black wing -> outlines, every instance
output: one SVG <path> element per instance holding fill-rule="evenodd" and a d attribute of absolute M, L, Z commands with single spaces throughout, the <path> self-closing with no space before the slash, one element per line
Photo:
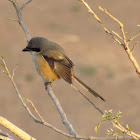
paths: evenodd
<path fill-rule="evenodd" d="M 50 66 L 57 75 L 62 78 L 67 82 L 71 84 L 72 82 L 72 68 L 74 65 L 73 63 L 67 56 L 60 52 L 51 50 L 50 51 L 46 51 L 42 53 L 43 58 L 48 62 Z"/>

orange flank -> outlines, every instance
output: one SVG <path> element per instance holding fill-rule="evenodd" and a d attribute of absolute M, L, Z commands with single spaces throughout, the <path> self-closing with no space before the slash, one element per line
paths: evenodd
<path fill-rule="evenodd" d="M 45 82 L 51 82 L 56 80 L 59 79 L 59 75 L 58 77 L 49 65 L 47 61 L 40 55 L 37 55 L 36 59 L 38 60 L 35 60 L 39 62 L 38 63 L 36 63 L 40 65 L 36 66 L 38 73 L 41 75 Z"/>

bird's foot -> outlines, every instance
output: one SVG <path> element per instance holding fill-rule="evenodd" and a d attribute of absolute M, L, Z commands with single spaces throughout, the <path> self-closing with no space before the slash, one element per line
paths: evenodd
<path fill-rule="evenodd" d="M 46 82 L 44 83 L 45 87 L 46 91 L 47 90 L 47 86 L 50 85 L 51 87 L 51 82 Z"/>

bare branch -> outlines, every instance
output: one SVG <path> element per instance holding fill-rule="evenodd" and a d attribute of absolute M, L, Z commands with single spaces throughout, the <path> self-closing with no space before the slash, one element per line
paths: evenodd
<path fill-rule="evenodd" d="M 43 123 L 44 122 L 45 122 L 43 118 L 38 111 L 33 103 L 28 99 L 24 98 L 27 102 L 29 102 L 37 114 Z"/>
<path fill-rule="evenodd" d="M 15 139 L 8 134 L 0 130 L 0 139 L 4 140 L 2 139 L 7 140 L 13 140 Z"/>
<path fill-rule="evenodd" d="M 104 9 L 100 6 L 98 6 L 99 9 L 104 12 L 114 20 L 118 23 L 121 24 L 122 24 L 120 21 L 113 16 L 105 9 Z"/>
<path fill-rule="evenodd" d="M 78 135 L 77 134 L 73 127 L 68 120 L 65 113 L 62 108 L 58 100 L 55 96 L 52 90 L 51 85 L 47 85 L 46 87 L 46 91 L 47 90 L 49 95 L 53 101 L 57 109 L 57 110 L 59 113 L 62 119 L 63 123 L 69 131 L 70 134 L 74 136 Z"/>
<path fill-rule="evenodd" d="M 99 9 L 103 11 L 108 15 L 120 25 L 121 33 L 122 31 L 123 40 L 123 44 L 121 44 L 124 48 L 126 52 L 127 53 L 129 58 L 131 61 L 133 65 L 136 70 L 136 72 L 140 78 L 140 69 L 138 64 L 131 51 L 129 48 L 128 43 L 126 40 L 126 37 L 124 29 L 124 25 L 117 19 L 108 12 L 107 11 L 107 10 L 102 9 L 104 8 L 99 7 Z M 138 32 L 137 36 L 139 34 Z"/>
<path fill-rule="evenodd" d="M 133 132 L 128 130 L 121 125 L 116 119 L 113 119 L 111 122 L 113 125 L 114 126 L 120 130 L 124 133 L 130 136 L 134 139 L 136 139 L 136 140 L 140 138 L 140 135 L 137 134 Z"/>
<path fill-rule="evenodd" d="M 11 131 L 13 133 L 16 135 L 20 138 L 24 140 L 36 140 L 36 139 L 32 137 L 28 134 L 13 124 L 6 119 L 0 116 L 0 124 Z"/>
<path fill-rule="evenodd" d="M 30 39 L 30 36 L 29 32 L 22 19 L 22 14 L 20 9 L 17 4 L 15 0 L 10 0 L 8 1 L 12 2 L 13 5 L 16 11 L 18 19 L 18 21 L 26 36 L 27 40 L 28 43 Z M 26 6 L 28 4 L 27 2 Z M 25 6 L 24 5 L 24 7 L 25 7 Z"/>
<path fill-rule="evenodd" d="M 113 33 L 119 38 L 122 40 L 123 40 L 121 36 L 117 33 L 114 31 L 111 32 Z"/>
<path fill-rule="evenodd" d="M 30 116 L 36 123 L 43 124 L 43 125 L 48 127 L 55 131 L 56 132 L 70 138 L 78 139 L 93 140 L 116 140 L 116 137 L 102 137 L 86 136 L 82 136 L 77 134 L 76 133 L 73 128 L 71 124 L 68 122 L 65 114 L 63 110 L 59 104 L 59 103 L 58 99 L 57 99 L 52 91 L 51 87 L 49 84 L 47 87 L 48 92 L 50 96 L 55 104 L 57 108 L 58 111 L 59 109 L 60 114 L 63 119 L 63 123 L 65 124 L 67 128 L 70 132 L 70 134 L 67 133 L 59 129 L 45 121 L 38 120 L 32 113 L 24 101 L 20 93 L 19 92 L 17 87 L 9 72 L 9 71 L 5 62 L 4 59 L 1 58 L 2 62 L 5 65 L 3 65 L 7 73 L 9 78 L 13 85 L 14 89 L 16 92 L 22 104 L 23 105 Z M 123 138 L 132 139 L 132 137 L 126 136 L 118 136 L 119 139 Z M 76 135 L 74 136 L 75 133 Z"/>
<path fill-rule="evenodd" d="M 86 7 L 87 8 L 89 13 L 91 13 L 94 17 L 99 23 L 108 35 L 111 36 L 114 40 L 115 41 L 119 44 L 124 47 L 124 49 L 126 52 L 128 56 L 128 57 L 132 63 L 136 71 L 136 72 L 140 78 L 140 68 L 130 49 L 129 50 L 128 42 L 126 40 L 126 36 L 124 30 L 124 26 L 118 19 L 113 16 L 108 12 L 106 12 L 108 11 L 104 9 L 99 6 L 99 9 L 103 11 L 104 12 L 109 16 L 120 25 L 120 27 L 122 34 L 123 42 L 118 38 L 116 38 L 104 25 L 102 21 L 101 23 L 101 21 L 98 17 L 92 10 L 89 6 L 84 0 L 80 0 Z M 129 40 L 132 40 L 140 34 L 140 31 L 136 33 L 137 34 L 130 38 L 132 39 Z"/>
<path fill-rule="evenodd" d="M 19 22 L 18 21 L 17 19 L 13 19 L 9 18 L 7 19 L 15 22 Z"/>
<path fill-rule="evenodd" d="M 24 101 L 20 93 L 19 92 L 17 87 L 11 75 L 10 74 L 10 73 L 5 62 L 4 58 L 1 58 L 3 64 L 4 70 L 5 68 L 6 73 L 8 76 L 10 80 L 11 81 L 15 91 L 16 91 L 17 94 L 19 99 L 20 99 L 20 100 L 22 104 L 23 105 L 30 116 L 36 123 L 39 123 L 44 125 L 56 131 L 57 132 L 66 136 L 74 138 L 74 136 L 68 134 L 58 129 L 50 124 L 49 123 L 38 120 L 32 113 Z"/>
<path fill-rule="evenodd" d="M 108 35 L 112 37 L 118 44 L 122 45 L 122 44 L 121 40 L 120 40 L 113 35 L 104 25 L 103 23 L 99 18 L 93 11 L 90 7 L 84 0 L 80 0 L 86 7 L 87 8 L 89 13 L 91 13 L 98 22 Z"/>
<path fill-rule="evenodd" d="M 13 70 L 12 77 L 11 78 L 13 79 L 15 72 L 16 68 L 17 70 L 18 65 L 18 63 L 15 68 Z"/>
<path fill-rule="evenodd" d="M 0 140 L 13 140 L 15 139 L 11 138 L 4 136 L 0 135 Z"/>
<path fill-rule="evenodd" d="M 131 37 L 130 36 L 130 40 L 129 38 L 127 42 L 129 43 L 133 40 L 140 35 L 140 29 L 136 34 Z"/>
<path fill-rule="evenodd" d="M 32 113 L 24 101 L 20 93 L 19 92 L 17 87 L 14 81 L 14 80 L 11 75 L 8 69 L 4 59 L 2 57 L 1 59 L 3 64 L 4 70 L 5 68 L 6 73 L 8 76 L 10 80 L 11 81 L 15 91 L 16 91 L 17 95 L 20 100 L 22 104 L 25 108 L 31 117 L 37 122 L 38 122 L 38 121 Z M 40 122 L 40 121 L 39 120 L 39 122 Z"/>
<path fill-rule="evenodd" d="M 138 43 L 138 42 L 137 40 L 130 51 L 132 52 Z"/>
<path fill-rule="evenodd" d="M 47 122 L 39 120 L 34 116 L 24 101 L 20 93 L 19 92 L 17 87 L 15 83 L 10 74 L 6 64 L 4 58 L 1 58 L 3 66 L 5 70 L 5 71 L 13 85 L 14 89 L 16 92 L 22 104 L 23 105 L 30 116 L 36 123 L 43 124 L 43 125 L 48 127 L 55 131 L 56 132 L 67 137 L 75 139 L 79 139 L 92 140 L 116 140 L 116 137 L 100 137 L 88 136 L 74 135 L 76 136 L 67 133 L 59 129 L 52 125 Z M 61 114 L 64 119 L 63 124 L 64 122 L 67 128 L 68 126 L 70 133 L 75 134 L 73 133 L 77 133 L 73 130 L 73 128 L 69 122 L 67 122 L 67 119 L 64 113 L 64 116 L 62 113 L 64 112 L 61 110 L 61 106 L 57 106 L 57 109 L 61 112 L 62 112 Z M 52 94 L 52 90 L 50 85 L 48 85 L 47 88 L 49 94 L 55 103 L 56 105 L 60 103 L 56 101 L 58 100 L 55 96 L 53 92 Z M 125 138 L 130 139 L 132 139 L 132 137 L 128 136 L 118 136 L 119 139 Z"/>
<path fill-rule="evenodd" d="M 24 9 L 22 8 L 26 8 L 24 7 L 32 1 L 33 0 L 28 0 L 27 2 L 23 3 L 23 4 L 20 9 L 20 11 Z"/>
<path fill-rule="evenodd" d="M 122 33 L 124 45 L 123 46 L 125 47 L 127 43 L 126 40 L 126 38 L 124 30 L 124 25 L 116 18 L 110 14 L 107 10 L 102 8 L 102 7 L 99 6 L 98 8 L 102 11 L 105 12 L 109 17 L 110 15 L 110 19 L 111 18 L 115 21 L 120 25 L 120 28 Z"/>
<path fill-rule="evenodd" d="M 106 119 L 104 119 L 95 127 L 97 128 L 96 131 L 102 123 L 107 121 L 111 122 L 111 123 L 113 127 L 113 128 L 117 128 L 118 129 L 116 133 L 114 131 L 114 134 L 112 133 L 113 131 L 112 129 L 110 134 L 110 132 L 109 130 L 109 136 L 111 133 L 111 135 L 118 137 L 119 132 L 120 133 L 127 134 L 127 135 L 132 137 L 132 138 L 136 140 L 140 139 L 140 135 L 137 134 L 132 131 L 131 131 L 130 127 L 126 124 L 126 127 L 124 127 L 119 123 L 118 119 L 120 119 L 121 115 L 119 114 L 123 113 L 119 111 L 115 116 L 113 115 L 111 114 L 113 114 L 112 110 L 106 111 L 106 109 L 102 117 Z"/>

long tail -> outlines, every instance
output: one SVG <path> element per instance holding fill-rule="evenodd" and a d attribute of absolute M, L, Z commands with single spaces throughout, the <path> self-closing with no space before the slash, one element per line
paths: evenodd
<path fill-rule="evenodd" d="M 78 83 L 85 89 L 89 92 L 93 94 L 95 97 L 99 98 L 104 101 L 106 100 L 102 97 L 96 92 L 89 87 L 78 78 L 75 76 L 73 76 L 73 79 Z"/>

